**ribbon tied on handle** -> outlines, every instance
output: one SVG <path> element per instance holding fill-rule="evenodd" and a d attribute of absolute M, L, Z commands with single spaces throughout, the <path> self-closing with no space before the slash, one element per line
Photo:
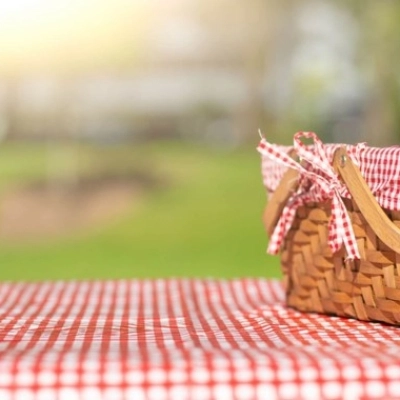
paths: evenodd
<path fill-rule="evenodd" d="M 298 207 L 308 202 L 331 200 L 331 216 L 328 227 L 328 237 L 330 249 L 335 252 L 344 246 L 349 260 L 360 259 L 360 255 L 349 215 L 341 197 L 340 192 L 343 186 L 332 166 L 323 144 L 314 132 L 297 132 L 294 137 L 294 148 L 302 163 L 295 162 L 280 146 L 271 144 L 262 138 L 257 150 L 263 155 L 287 167 L 296 169 L 299 173 L 300 184 L 298 190 L 291 196 L 283 210 L 279 220 L 270 239 L 268 253 L 277 254 L 286 235 L 292 225 Z M 313 146 L 306 145 L 301 141 L 305 139 L 312 139 Z M 301 164 L 305 163 L 309 164 L 307 168 Z"/>

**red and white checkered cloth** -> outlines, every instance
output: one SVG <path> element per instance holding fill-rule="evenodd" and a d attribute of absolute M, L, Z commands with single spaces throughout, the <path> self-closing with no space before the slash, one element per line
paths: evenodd
<path fill-rule="evenodd" d="M 169 280 L 20 283 L 0 283 L 0 400 L 143 400 L 184 399 L 198 400 L 349 399 L 400 398 L 400 328 L 312 314 L 301 314 L 285 307 L 283 288 L 279 282 L 262 279 L 211 280 L 169 279 Z"/>
<path fill-rule="evenodd" d="M 278 254 L 284 238 L 292 224 L 297 208 L 304 204 L 332 199 L 332 216 L 329 226 L 329 243 L 333 252 L 339 250 L 342 245 L 346 248 L 348 259 L 356 259 L 360 257 L 351 223 L 341 197 L 351 198 L 346 186 L 341 183 L 333 169 L 332 164 L 334 152 L 340 147 L 345 146 L 348 153 L 353 162 L 359 166 L 362 175 L 381 207 L 392 210 L 400 210 L 400 146 L 381 148 L 368 147 L 365 143 L 354 145 L 332 144 L 323 144 L 314 132 L 298 132 L 294 137 L 294 146 L 281 146 L 270 143 L 263 138 L 257 148 L 262 157 L 262 174 L 264 184 L 269 194 L 274 192 L 286 171 L 289 167 L 299 170 L 300 184 L 298 191 L 292 195 L 283 211 L 282 215 L 270 240 L 268 251 L 272 254 Z M 293 160 L 288 154 L 293 150 L 303 162 L 301 164 Z M 312 139 L 313 145 L 305 145 L 302 139 Z"/>

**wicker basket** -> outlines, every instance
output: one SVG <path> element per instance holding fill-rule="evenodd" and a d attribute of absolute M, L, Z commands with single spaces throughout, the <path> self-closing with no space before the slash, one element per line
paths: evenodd
<path fill-rule="evenodd" d="M 340 146 L 334 153 L 332 166 L 352 197 L 342 199 L 350 218 L 360 257 L 349 261 L 344 246 L 334 252 L 330 249 L 328 237 L 328 224 L 331 217 L 331 200 L 304 204 L 297 208 L 293 222 L 280 247 L 281 263 L 286 289 L 288 305 L 302 311 L 322 313 L 354 318 L 367 321 L 379 321 L 392 324 L 400 324 L 400 228 L 400 212 L 381 208 L 365 181 L 358 168 L 348 155 L 345 146 Z M 288 200 L 297 189 L 299 182 L 299 172 L 289 167 L 269 200 L 265 209 L 263 219 L 266 230 L 271 235 Z"/>

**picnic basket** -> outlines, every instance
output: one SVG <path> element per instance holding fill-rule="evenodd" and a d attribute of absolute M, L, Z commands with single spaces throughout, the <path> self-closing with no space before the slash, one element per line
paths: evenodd
<path fill-rule="evenodd" d="M 268 193 L 268 199 L 263 216 L 263 221 L 270 238 L 268 251 L 273 254 L 280 253 L 281 263 L 288 306 L 304 312 L 315 312 L 353 318 L 366 321 L 377 321 L 393 324 L 400 324 L 400 147 L 374 148 L 363 143 L 355 145 L 323 144 L 314 132 L 299 132 L 294 137 L 294 146 L 281 146 L 269 143 L 264 137 L 257 148 L 262 157 L 263 181 Z M 311 138 L 311 144 L 304 143 Z"/>

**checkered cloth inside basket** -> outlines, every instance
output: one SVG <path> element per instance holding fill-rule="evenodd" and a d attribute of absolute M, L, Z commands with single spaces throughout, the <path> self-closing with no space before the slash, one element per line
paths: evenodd
<path fill-rule="evenodd" d="M 335 150 L 344 145 L 353 162 L 360 168 L 362 175 L 381 207 L 392 210 L 400 211 L 400 146 L 393 146 L 381 148 L 367 146 L 364 142 L 356 145 L 340 144 L 324 144 L 323 148 L 327 158 L 331 165 Z M 266 140 L 262 139 L 259 145 L 258 149 L 262 157 L 262 175 L 264 184 L 269 193 L 273 193 L 281 180 L 288 166 L 271 157 L 270 151 L 265 148 Z M 290 146 L 272 145 L 280 153 L 288 153 L 292 150 L 296 150 L 296 146 Z M 317 173 L 324 173 L 320 169 L 313 164 L 309 164 L 307 168 Z M 312 194 L 317 199 L 320 195 L 318 186 L 312 186 Z M 345 197 L 350 196 L 344 185 L 340 193 Z M 309 146 L 310 154 L 317 154 L 315 146 Z M 302 138 L 298 134 L 297 139 Z"/>
<path fill-rule="evenodd" d="M 211 280 L 171 279 L 167 280 L 19 283 L 0 283 L 0 400 L 153 400 L 174 399 L 185 400 L 232 399 L 243 400 L 304 399 L 335 399 L 400 398 L 399 329 L 394 327 L 318 315 L 305 315 L 286 308 L 284 304 L 284 292 L 280 282 L 261 279 Z"/>
<path fill-rule="evenodd" d="M 332 144 L 323 144 L 313 132 L 299 132 L 294 137 L 294 145 L 286 147 L 272 144 L 262 139 L 258 147 L 262 157 L 262 174 L 264 184 L 269 194 L 274 192 L 289 166 L 298 169 L 300 174 L 300 188 L 292 197 L 283 211 L 282 216 L 271 238 L 269 250 L 272 254 L 278 253 L 282 242 L 292 223 L 297 208 L 304 204 L 332 199 L 333 203 L 332 212 L 332 223 L 330 227 L 330 243 L 332 251 L 337 251 L 343 243 L 347 250 L 349 258 L 360 258 L 356 245 L 356 241 L 341 198 L 347 198 L 351 197 L 345 185 L 340 182 L 332 167 L 333 155 L 338 148 L 344 146 L 352 160 L 358 167 L 367 184 L 381 207 L 392 210 L 400 211 L 400 146 L 395 146 L 384 148 L 369 147 L 364 142 L 356 145 Z M 301 163 L 294 161 L 288 154 L 293 151 L 299 156 Z M 313 140 L 313 144 L 307 146 L 303 142 L 304 138 Z"/>

